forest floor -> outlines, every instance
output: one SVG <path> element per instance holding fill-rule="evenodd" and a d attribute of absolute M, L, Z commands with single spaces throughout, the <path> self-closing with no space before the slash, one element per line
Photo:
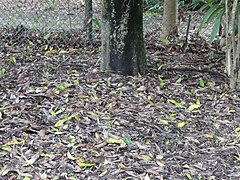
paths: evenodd
<path fill-rule="evenodd" d="M 100 38 L 95 38 L 92 42 L 79 35 L 57 33 L 45 34 L 30 31 L 21 26 L 16 29 L 3 29 L 0 34 L 0 168 L 0 179 L 140 179 L 234 179 L 240 179 L 240 94 L 229 89 L 227 77 L 224 73 L 224 54 L 219 51 L 216 45 L 211 45 L 202 37 L 192 34 L 187 47 L 183 47 L 184 39 L 178 38 L 168 41 L 161 42 L 158 37 L 159 31 L 146 32 L 145 36 L 148 62 L 148 71 L 147 75 L 125 76 L 101 72 L 99 68 L 100 62 Z"/>

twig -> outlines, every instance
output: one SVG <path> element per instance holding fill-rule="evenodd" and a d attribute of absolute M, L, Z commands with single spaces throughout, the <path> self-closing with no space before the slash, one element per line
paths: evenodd
<path fill-rule="evenodd" d="M 191 14 L 189 14 L 188 22 L 186 35 L 185 42 L 184 48 L 185 47 L 186 48 L 188 43 L 188 39 L 190 26 L 191 22 Z"/>

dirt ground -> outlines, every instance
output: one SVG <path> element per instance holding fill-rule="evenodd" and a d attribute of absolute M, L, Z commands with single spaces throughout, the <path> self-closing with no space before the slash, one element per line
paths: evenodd
<path fill-rule="evenodd" d="M 184 30 L 180 30 L 181 36 L 166 42 L 159 39 L 159 27 L 154 26 L 151 31 L 146 31 L 145 35 L 148 64 L 148 71 L 147 75 L 125 76 L 101 72 L 99 68 L 100 62 L 100 48 L 101 42 L 99 32 L 95 32 L 95 37 L 93 41 L 87 40 L 84 34 L 62 33 L 55 32 L 48 34 L 32 31 L 23 27 L 2 29 L 0 35 L 0 169 L 1 179 L 112 179 L 213 179 L 240 180 L 240 93 L 229 90 L 227 77 L 224 73 L 224 55 L 218 48 L 217 42 L 211 46 L 204 36 L 199 36 L 192 31 L 187 46 L 184 47 Z"/>

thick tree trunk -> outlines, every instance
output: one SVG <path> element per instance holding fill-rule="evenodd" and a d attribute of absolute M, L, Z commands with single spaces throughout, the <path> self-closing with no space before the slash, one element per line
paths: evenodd
<path fill-rule="evenodd" d="M 178 29 L 177 23 L 178 17 L 178 0 L 164 0 L 164 8 L 163 23 L 161 37 L 164 38 L 168 37 L 170 35 L 177 35 Z"/>
<path fill-rule="evenodd" d="M 125 75 L 135 75 L 139 73 L 145 73 L 146 69 L 146 59 L 144 43 L 143 34 L 143 0 L 103 0 L 103 11 L 102 38 L 102 61 L 101 68 L 104 70 L 110 71 Z"/>

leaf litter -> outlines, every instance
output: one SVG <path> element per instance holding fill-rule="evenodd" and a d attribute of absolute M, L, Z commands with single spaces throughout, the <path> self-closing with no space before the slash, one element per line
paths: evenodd
<path fill-rule="evenodd" d="M 239 179 L 240 140 L 240 94 L 229 90 L 222 59 L 222 55 L 212 51 L 212 47 L 202 38 L 196 36 L 190 43 L 187 50 L 182 50 L 176 42 L 180 39 L 175 39 L 163 45 L 156 40 L 156 35 L 146 35 L 146 42 L 149 71 L 146 75 L 130 77 L 101 72 L 99 68 L 100 60 L 100 38 L 88 42 L 82 35 L 66 34 L 63 39 L 57 32 L 45 35 L 37 32 L 33 32 L 24 28 L 20 31 L 16 29 L 4 29 L 1 33 L 1 44 L 0 63 L 1 68 L 0 83 L 0 145 L 0 173 L 1 179 L 12 179 L 17 178 L 24 179 Z"/>

